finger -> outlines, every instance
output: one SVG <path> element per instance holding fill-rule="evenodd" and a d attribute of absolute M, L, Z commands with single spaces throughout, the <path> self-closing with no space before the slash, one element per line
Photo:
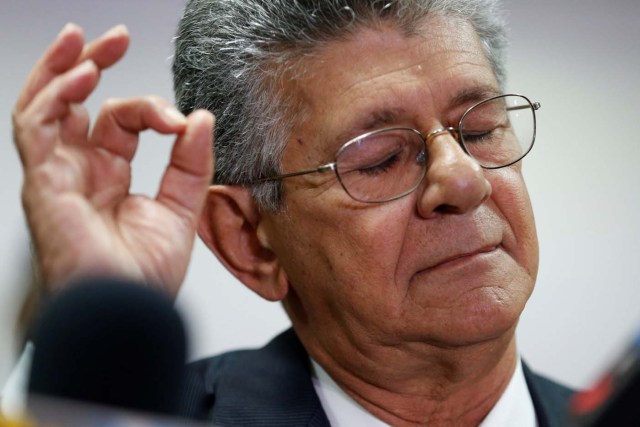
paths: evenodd
<path fill-rule="evenodd" d="M 91 138 L 91 143 L 124 158 L 128 161 L 131 161 L 136 151 L 139 133 L 149 128 L 164 134 L 178 133 L 183 131 L 187 123 L 187 119 L 180 113 L 167 101 L 159 97 L 150 96 L 127 99 L 113 99 L 106 101 L 95 123 Z"/>
<path fill-rule="evenodd" d="M 62 120 L 70 113 L 70 104 L 83 102 L 97 85 L 99 78 L 99 72 L 96 66 L 90 61 L 85 61 L 70 71 L 53 79 L 34 99 L 25 111 L 19 114 L 14 114 L 13 118 L 15 142 L 21 157 L 26 167 L 43 162 L 59 140 L 58 121 Z"/>
<path fill-rule="evenodd" d="M 129 40 L 128 32 L 124 26 L 116 26 L 85 47 L 83 31 L 80 27 L 74 24 L 67 24 L 38 61 L 30 74 L 16 103 L 15 111 L 19 112 L 26 108 L 36 95 L 42 89 L 57 76 L 69 70 L 78 64 L 86 60 L 91 60 L 101 69 L 110 66 L 123 56 L 128 46 Z"/>
<path fill-rule="evenodd" d="M 91 60 L 102 70 L 109 67 L 121 59 L 124 55 L 129 45 L 130 37 L 126 26 L 122 25 L 118 25 L 105 32 L 102 36 L 86 45 L 83 50 L 81 55 L 78 61 Z"/>
<path fill-rule="evenodd" d="M 213 174 L 214 165 L 212 145 L 214 118 L 210 112 L 203 110 L 198 110 L 189 115 L 186 131 L 178 137 L 172 152 L 170 163 L 163 177 L 157 200 L 195 227 L 198 218 L 204 204 L 207 189 L 210 184 Z"/>
<path fill-rule="evenodd" d="M 81 104 L 69 104 L 69 113 L 60 121 L 59 128 L 60 138 L 63 143 L 68 144 L 78 145 L 86 143 L 90 126 L 90 117 L 86 108 Z"/>
<path fill-rule="evenodd" d="M 16 104 L 15 109 L 19 111 L 23 110 L 31 101 L 34 96 L 55 77 L 61 73 L 67 71 L 77 60 L 82 51 L 84 43 L 84 37 L 82 29 L 74 24 L 67 24 L 37 62 L 33 68 L 27 79 Z"/>

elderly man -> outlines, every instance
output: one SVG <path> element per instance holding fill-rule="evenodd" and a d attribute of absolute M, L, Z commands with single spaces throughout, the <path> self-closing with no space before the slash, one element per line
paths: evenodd
<path fill-rule="evenodd" d="M 85 46 L 80 28 L 67 25 L 34 69 L 14 109 L 15 139 L 25 169 L 24 204 L 43 275 L 50 289 L 59 289 L 75 277 L 98 273 L 129 277 L 157 285 L 175 297 L 185 273 L 195 232 L 241 282 L 267 300 L 281 301 L 294 326 L 262 349 L 230 353 L 192 364 L 187 410 L 194 417 L 211 419 L 216 425 L 558 426 L 570 391 L 532 373 L 520 360 L 515 343 L 516 324 L 535 283 L 538 264 L 537 233 L 519 162 L 532 147 L 535 136 L 535 112 L 540 105 L 523 96 L 504 94 L 504 28 L 493 0 L 271 0 L 191 0 L 178 28 L 174 69 L 176 97 L 181 114 L 166 101 L 152 97 L 107 101 L 89 132 L 89 118 L 81 103 L 96 87 L 101 71 L 121 59 L 128 43 L 128 32 L 119 26 Z M 149 129 L 178 136 L 156 199 L 129 195 L 130 167 L 140 130 Z M 215 185 L 209 186 L 213 170 L 211 113 L 215 114 Z"/>

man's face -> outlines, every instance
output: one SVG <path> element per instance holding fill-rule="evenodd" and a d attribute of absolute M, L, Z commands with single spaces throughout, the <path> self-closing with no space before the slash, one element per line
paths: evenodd
<path fill-rule="evenodd" d="M 332 173 L 308 175 L 284 180 L 286 213 L 266 217 L 265 229 L 272 247 L 287 274 L 291 290 L 284 304 L 307 347 L 323 349 L 351 348 L 347 342 L 361 349 L 378 344 L 393 346 L 420 343 L 455 346 L 484 341 L 511 333 L 534 285 L 538 261 L 537 241 L 530 203 L 519 164 L 498 170 L 482 170 L 461 148 L 449 133 L 428 142 L 428 173 L 418 190 L 403 198 L 382 204 L 366 204 L 350 199 Z M 463 112 L 474 103 L 499 93 L 499 87 L 473 30 L 468 25 L 433 18 L 420 28 L 419 36 L 407 37 L 393 27 L 361 30 L 347 40 L 333 42 L 303 64 L 307 72 L 290 87 L 309 112 L 294 130 L 283 156 L 283 172 L 293 172 L 333 161 L 336 152 L 344 142 L 369 130 L 397 126 L 415 128 L 425 135 L 439 127 L 456 126 Z"/>

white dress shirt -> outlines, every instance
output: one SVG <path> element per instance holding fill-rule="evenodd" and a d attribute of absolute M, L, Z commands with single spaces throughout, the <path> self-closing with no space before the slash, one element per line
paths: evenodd
<path fill-rule="evenodd" d="M 313 377 L 312 379 L 314 387 L 332 427 L 391 427 L 372 415 L 363 408 L 339 387 L 319 364 L 312 360 Z M 526 383 L 521 362 L 518 361 L 515 371 L 507 387 L 500 398 L 484 420 L 477 427 L 538 427 L 533 402 Z"/>
<path fill-rule="evenodd" d="M 31 366 L 34 349 L 33 343 L 28 342 L 16 366 L 10 376 L 5 385 L 0 393 L 0 415 L 13 419 L 18 419 L 22 417 L 26 414 L 26 400 L 28 376 Z"/>

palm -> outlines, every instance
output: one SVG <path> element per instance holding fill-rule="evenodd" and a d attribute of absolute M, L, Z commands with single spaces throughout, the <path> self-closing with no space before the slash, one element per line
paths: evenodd
<path fill-rule="evenodd" d="M 60 153 L 56 153 L 55 167 L 49 164 L 43 167 L 51 169 L 46 175 L 46 179 L 38 184 L 38 193 L 31 196 L 37 199 L 30 202 L 30 196 L 24 195 L 28 211 L 42 210 L 45 214 L 41 222 L 31 221 L 38 251 L 44 255 L 53 252 L 60 252 L 60 259 L 55 262 L 55 271 L 45 271 L 45 275 L 55 282 L 60 277 L 72 275 L 80 268 L 79 275 L 90 269 L 98 273 L 121 274 L 170 287 L 180 283 L 188 262 L 189 242 L 193 237 L 188 229 L 173 212 L 153 199 L 127 194 L 130 182 L 130 165 L 116 156 L 103 150 L 73 146 L 61 148 Z M 167 289 L 173 294 L 177 289 Z M 31 208 L 30 203 L 39 205 Z"/>

